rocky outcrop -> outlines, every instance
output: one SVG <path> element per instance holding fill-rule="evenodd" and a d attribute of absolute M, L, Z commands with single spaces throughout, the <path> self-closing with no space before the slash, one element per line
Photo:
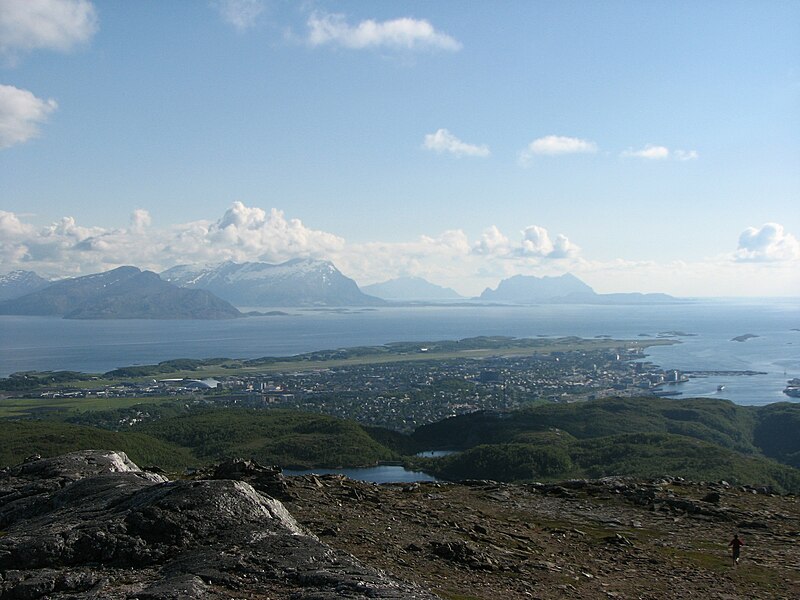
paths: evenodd
<path fill-rule="evenodd" d="M 160 474 L 142 471 L 121 452 L 84 451 L 50 459 L 35 457 L 18 466 L 0 471 L 0 599 L 64 599 L 90 598 L 140 600 L 250 598 L 289 598 L 314 600 L 374 598 L 433 599 L 437 597 L 416 586 L 391 579 L 380 571 L 362 564 L 346 553 L 332 549 L 299 525 L 279 501 L 258 492 L 248 483 L 231 479 L 210 479 L 170 481 Z M 276 480 L 276 473 L 234 462 L 216 473 L 252 477 L 266 485 Z"/>

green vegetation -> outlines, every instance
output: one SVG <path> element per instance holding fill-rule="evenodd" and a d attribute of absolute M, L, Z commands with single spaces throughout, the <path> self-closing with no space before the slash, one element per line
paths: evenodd
<path fill-rule="evenodd" d="M 230 359 L 222 358 L 212 358 L 210 359 L 174 359 L 161 362 L 155 365 L 148 365 L 132 366 L 115 369 L 104 374 L 104 378 L 114 379 L 119 378 L 130 378 L 158 376 L 180 372 L 194 372 L 206 367 L 210 367 L 222 365 L 230 361 Z"/>
<path fill-rule="evenodd" d="M 0 390 L 12 392 L 20 392 L 27 391 L 44 387 L 68 383 L 88 381 L 97 378 L 93 375 L 71 371 L 49 371 L 39 372 L 31 371 L 15 373 L 6 378 L 0 378 Z"/>
<path fill-rule="evenodd" d="M 382 460 L 397 460 L 399 456 L 373 439 L 356 423 L 322 415 L 284 410 L 267 410 L 225 409 L 221 410 L 205 410 L 144 424 L 136 429 L 152 436 L 189 449 L 202 460 L 208 462 L 232 456 L 252 457 L 260 462 L 290 468 L 331 467 L 349 467 L 373 465 Z"/>
<path fill-rule="evenodd" d="M 1 420 L 0 425 L 0 466 L 19 464 L 27 457 L 37 453 L 45 457 L 55 456 L 68 452 L 88 449 L 111 450 L 120 450 L 126 452 L 131 459 L 141 466 L 156 465 L 168 471 L 180 470 L 198 461 L 185 449 L 141 433 L 120 433 L 95 428 L 56 422 L 30 421 L 15 421 Z"/>
<path fill-rule="evenodd" d="M 738 406 L 726 401 L 701 399 L 673 400 L 652 398 L 632 399 L 611 398 L 586 403 L 537 405 L 509 414 L 479 413 L 458 417 L 420 428 L 413 435 L 418 447 L 466 448 L 466 452 L 434 460 L 416 461 L 418 466 L 445 478 L 488 478 L 506 481 L 533 479 L 539 480 L 620 475 L 651 477 L 670 475 L 695 480 L 727 480 L 732 483 L 772 486 L 775 490 L 800 492 L 800 471 L 764 457 L 783 458 L 787 463 L 798 458 L 800 406 L 786 403 L 760 409 Z"/>
<path fill-rule="evenodd" d="M 475 413 L 458 417 L 421 427 L 413 435 L 418 446 L 428 448 L 468 448 L 476 445 L 517 441 L 517 436 L 557 428 L 579 439 L 595 438 L 623 433 L 667 433 L 695 438 L 744 453 L 756 453 L 760 450 L 754 443 L 753 429 L 757 421 L 757 409 L 714 399 L 697 399 L 679 400 L 647 397 L 649 398 L 610 398 L 588 402 L 565 404 L 537 404 L 515 412 L 501 414 Z"/>
<path fill-rule="evenodd" d="M 770 486 L 781 491 L 800 491 L 800 471 L 773 462 L 767 459 L 747 456 L 699 440 L 671 434 L 623 434 L 583 440 L 564 438 L 560 445 L 520 443 L 481 445 L 461 453 L 435 460 L 424 461 L 425 468 L 437 475 L 449 479 L 481 478 L 505 481 L 530 480 L 547 480 L 571 478 L 595 478 L 613 475 L 630 475 L 642 477 L 678 476 L 697 481 L 716 481 L 724 479 L 732 483 Z"/>
<path fill-rule="evenodd" d="M 503 481 L 532 480 L 559 476 L 573 471 L 571 459 L 564 449 L 528 444 L 513 443 L 509 444 L 481 445 L 456 455 L 424 461 L 428 470 L 439 476 L 454 480 L 467 479 L 490 479 Z"/>
<path fill-rule="evenodd" d="M 758 410 L 758 418 L 753 433 L 754 441 L 764 454 L 778 461 L 800 469 L 800 404 L 783 402 L 766 406 Z"/>

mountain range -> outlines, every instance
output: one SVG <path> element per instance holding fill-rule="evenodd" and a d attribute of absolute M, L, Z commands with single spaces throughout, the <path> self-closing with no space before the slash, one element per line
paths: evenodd
<path fill-rule="evenodd" d="M 436 285 L 417 277 L 403 277 L 359 288 L 355 281 L 345 276 L 329 261 L 310 259 L 295 259 L 279 264 L 256 262 L 235 263 L 229 262 L 207 266 L 179 265 L 158 274 L 128 266 L 97 274 L 51 282 L 30 271 L 15 271 L 0 277 L 0 314 L 59 316 L 76 319 L 152 318 L 157 319 L 217 319 L 243 316 L 235 306 L 258 307 L 304 307 L 382 306 L 389 300 L 396 302 L 455 301 L 464 299 L 452 289 Z M 521 304 L 557 303 L 578 304 L 638 304 L 674 302 L 679 300 L 665 294 L 599 294 L 571 273 L 557 277 L 539 277 L 518 275 L 502 280 L 495 289 L 488 289 L 470 301 Z"/>
<path fill-rule="evenodd" d="M 331 262 L 311 259 L 295 259 L 279 264 L 256 262 L 237 263 L 227 262 L 213 266 L 201 266 L 179 265 L 161 273 L 161 279 L 185 288 L 206 290 L 238 306 L 260 307 L 273 306 L 373 306 L 385 304 L 383 300 L 363 293 L 355 282 L 341 273 Z"/>
<path fill-rule="evenodd" d="M 0 314 L 47 316 L 59 316 L 70 319 L 130 319 L 135 318 L 158 319 L 223 319 L 241 317 L 241 313 L 229 303 L 204 290 L 185 289 L 164 281 L 155 273 L 128 266 L 123 266 L 107 272 L 62 280 L 52 283 L 41 289 L 0 303 Z"/>

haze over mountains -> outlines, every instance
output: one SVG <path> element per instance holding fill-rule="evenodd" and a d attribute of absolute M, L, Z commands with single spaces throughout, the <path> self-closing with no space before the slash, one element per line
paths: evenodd
<path fill-rule="evenodd" d="M 157 274 L 129 266 L 125 266 L 102 273 L 57 281 L 37 291 L 12 299 L 0 302 L 0 314 L 43 316 L 59 316 L 70 319 L 130 319 L 135 318 L 158 319 L 219 319 L 234 318 L 243 316 L 234 306 L 206 291 L 181 288 L 160 279 Z"/>
<path fill-rule="evenodd" d="M 452 289 L 440 286 L 419 277 L 400 277 L 383 282 L 364 286 L 361 288 L 364 292 L 387 300 L 406 301 L 426 301 L 449 300 L 459 300 L 465 298 Z"/>
<path fill-rule="evenodd" d="M 0 301 L 16 298 L 39 290 L 51 284 L 51 282 L 31 271 L 16 270 L 0 276 Z"/>
<path fill-rule="evenodd" d="M 581 304 L 635 304 L 673 302 L 678 300 L 665 294 L 599 294 L 571 273 L 556 277 L 515 276 L 502 280 L 495 289 L 486 289 L 479 298 L 465 299 L 453 290 L 436 285 L 418 277 L 403 277 L 359 288 L 355 281 L 345 276 L 329 261 L 310 259 L 295 259 L 279 264 L 257 262 L 239 263 L 229 262 L 208 266 L 179 265 L 160 274 L 128 266 L 97 274 L 51 282 L 30 271 L 16 271 L 0 277 L 0 314 L 59 316 L 76 319 L 119 318 L 184 319 L 217 319 L 243 316 L 236 307 L 315 307 L 381 306 L 387 303 L 465 301 L 516 304 L 566 303 Z"/>

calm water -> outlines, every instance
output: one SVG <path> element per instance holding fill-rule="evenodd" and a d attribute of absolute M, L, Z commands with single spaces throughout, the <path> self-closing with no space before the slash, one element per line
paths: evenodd
<path fill-rule="evenodd" d="M 409 483 L 419 481 L 437 481 L 436 478 L 423 472 L 406 470 L 403 466 L 376 466 L 376 467 L 345 469 L 323 469 L 301 470 L 284 470 L 283 473 L 287 475 L 300 475 L 315 474 L 319 475 L 328 474 L 334 474 L 343 475 L 351 479 L 376 483 Z"/>
<path fill-rule="evenodd" d="M 0 316 L 0 376 L 23 370 L 73 370 L 101 373 L 118 367 L 184 357 L 195 358 L 223 357 L 248 358 L 276 355 L 290 355 L 317 350 L 362 345 L 377 345 L 394 341 L 426 341 L 486 335 L 502 335 L 522 337 L 574 335 L 584 337 L 604 335 L 632 339 L 647 339 L 639 335 L 676 330 L 697 335 L 682 338 L 679 345 L 649 349 L 650 360 L 662 367 L 689 370 L 761 370 L 768 374 L 750 377 L 715 377 L 694 380 L 677 388 L 686 396 L 711 395 L 728 398 L 740 404 L 761 404 L 790 399 L 781 393 L 787 379 L 800 376 L 800 317 L 800 300 L 761 302 L 707 301 L 675 305 L 633 306 L 546 305 L 527 307 L 435 307 L 387 308 L 346 312 L 295 311 L 289 316 L 258 317 L 228 321 L 157 321 L 143 320 L 77 321 L 38 317 Z M 760 336 L 744 342 L 733 342 L 731 338 L 748 333 Z M 717 393 L 717 385 L 726 385 L 722 393 Z"/>

